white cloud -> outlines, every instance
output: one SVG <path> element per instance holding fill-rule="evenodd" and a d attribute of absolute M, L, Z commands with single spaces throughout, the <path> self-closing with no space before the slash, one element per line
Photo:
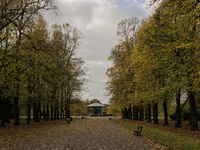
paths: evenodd
<path fill-rule="evenodd" d="M 83 58 L 86 62 L 85 67 L 87 67 L 89 72 L 91 75 L 93 82 L 87 84 L 89 92 L 84 93 L 83 98 L 92 100 L 90 99 L 96 98 L 100 100 L 104 103 L 108 103 L 108 97 L 105 96 L 105 83 L 107 80 L 105 73 L 107 69 L 111 66 L 111 62 L 108 62 L 108 58 L 112 47 L 117 44 L 117 39 L 116 34 L 117 24 L 122 20 L 127 18 L 134 17 L 142 18 L 147 17 L 150 13 L 150 11 L 146 9 L 147 7 L 148 0 L 57 0 L 57 6 L 59 10 L 58 17 L 51 13 L 46 14 L 45 17 L 50 24 L 55 23 L 61 24 L 67 22 L 71 24 L 83 33 L 84 37 L 80 48 L 77 52 L 77 55 Z"/>

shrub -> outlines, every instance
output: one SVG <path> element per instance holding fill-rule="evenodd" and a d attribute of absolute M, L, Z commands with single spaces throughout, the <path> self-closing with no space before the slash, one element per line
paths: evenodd
<path fill-rule="evenodd" d="M 169 116 L 171 118 L 169 119 L 176 120 L 176 113 L 172 114 Z"/>
<path fill-rule="evenodd" d="M 182 120 L 190 120 L 191 116 L 190 115 L 190 110 L 182 110 L 181 116 Z M 169 119 L 176 120 L 176 113 L 173 114 L 169 116 L 171 118 Z M 197 109 L 198 116 L 198 120 L 200 120 L 200 109 Z"/>

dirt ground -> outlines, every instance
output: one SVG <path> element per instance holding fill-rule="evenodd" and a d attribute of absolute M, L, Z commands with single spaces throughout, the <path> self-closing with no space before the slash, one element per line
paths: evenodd
<path fill-rule="evenodd" d="M 135 136 L 132 131 L 123 127 L 112 121 L 107 118 L 98 118 L 76 119 L 69 124 L 66 123 L 66 120 L 49 121 L 47 122 L 43 120 L 39 123 L 31 122 L 30 126 L 26 124 L 25 120 L 21 120 L 21 126 L 13 126 L 11 122 L 11 124 L 6 124 L 7 127 L 3 128 L 0 128 L 0 139 L 7 137 L 14 137 L 13 139 L 11 138 L 7 143 L 3 142 L 0 145 L 0 149 L 5 150 L 17 149 L 21 150 L 30 149 L 28 150 L 37 149 L 42 149 L 79 150 L 87 150 L 103 149 L 101 150 L 134 149 L 146 150 L 157 149 L 168 149 L 158 144 L 154 143 L 142 136 Z M 23 135 L 20 137 L 16 137 L 13 135 Z"/>

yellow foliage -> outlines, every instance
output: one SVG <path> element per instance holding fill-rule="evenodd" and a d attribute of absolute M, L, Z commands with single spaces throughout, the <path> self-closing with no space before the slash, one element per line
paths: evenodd
<path fill-rule="evenodd" d="M 121 115 L 121 109 L 120 105 L 116 103 L 112 103 L 109 107 L 108 112 L 107 110 L 107 114 L 120 115 Z"/>

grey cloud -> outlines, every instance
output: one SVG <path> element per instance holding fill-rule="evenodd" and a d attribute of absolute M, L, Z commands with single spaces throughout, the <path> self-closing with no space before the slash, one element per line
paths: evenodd
<path fill-rule="evenodd" d="M 89 91 L 82 94 L 84 99 L 91 99 L 96 98 L 100 100 L 105 103 L 108 103 L 109 98 L 105 96 L 105 83 L 107 80 L 105 73 L 107 69 L 111 66 L 111 62 L 107 61 L 110 54 L 110 50 L 117 44 L 117 39 L 116 35 L 117 25 L 120 21 L 127 18 L 134 17 L 143 18 L 149 15 L 151 13 L 146 9 L 146 5 L 148 2 L 148 0 L 57 0 L 57 5 L 59 9 L 59 14 L 60 15 L 56 16 L 51 13 L 45 14 L 45 17 L 50 24 L 55 23 L 61 24 L 67 22 L 71 24 L 83 33 L 84 36 L 81 47 L 77 51 L 77 56 L 82 57 L 86 62 L 85 67 L 88 68 L 88 71 L 91 75 L 93 82 L 87 83 L 86 85 Z"/>

